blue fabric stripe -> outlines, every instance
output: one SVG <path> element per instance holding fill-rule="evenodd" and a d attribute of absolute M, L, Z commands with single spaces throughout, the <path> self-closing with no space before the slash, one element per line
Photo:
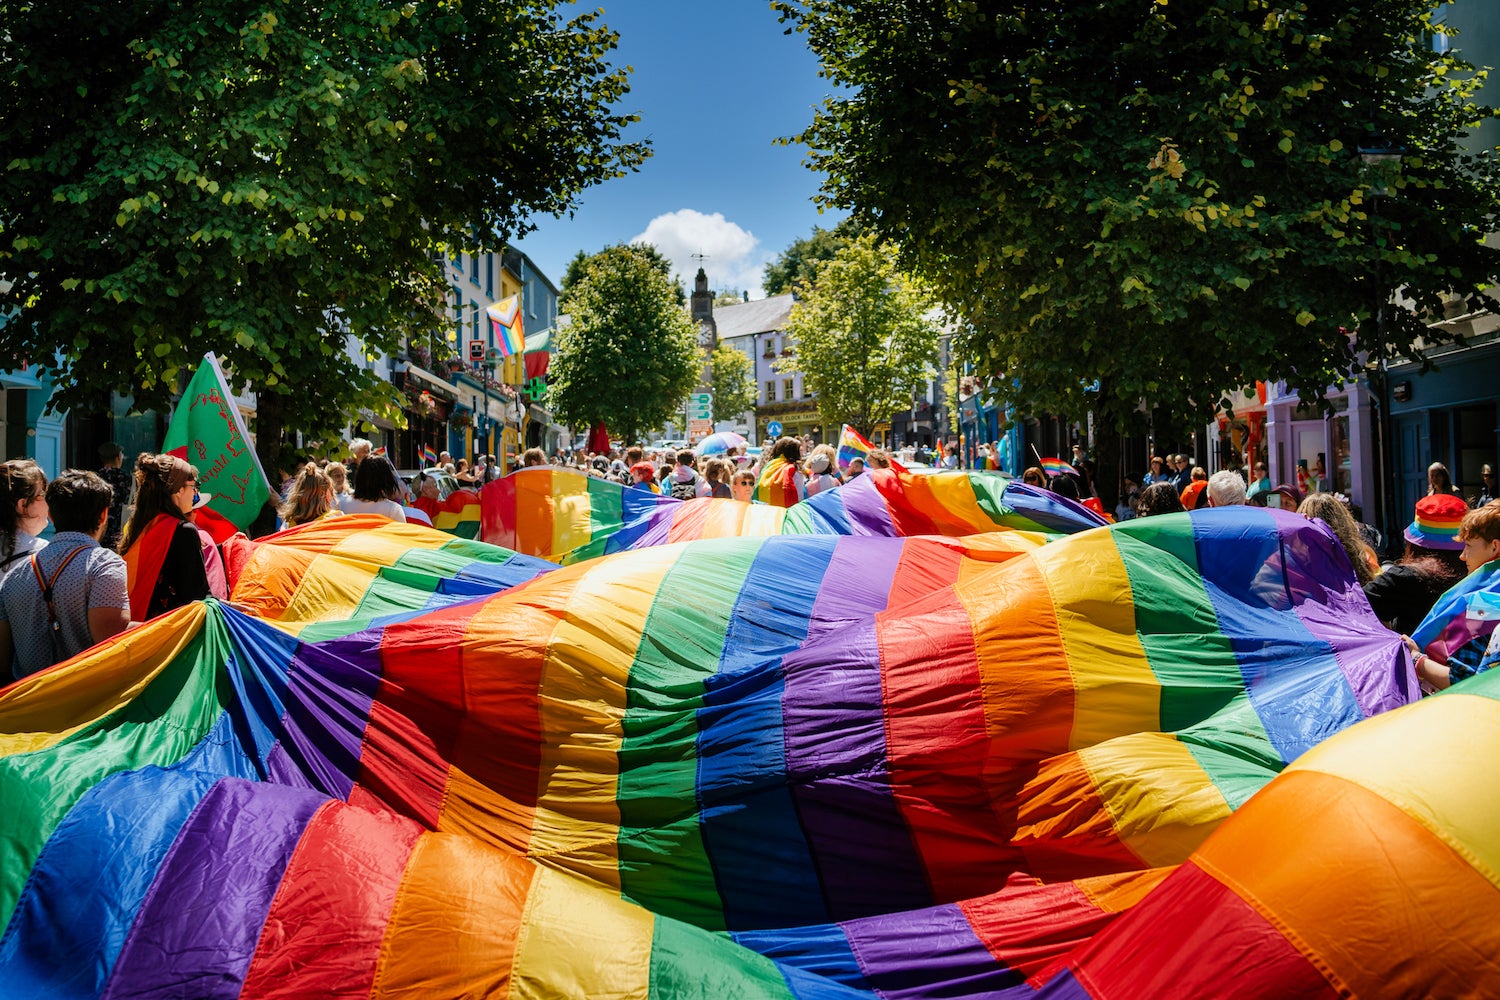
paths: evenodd
<path fill-rule="evenodd" d="M 1288 585 L 1282 535 L 1270 511 L 1240 506 L 1195 513 L 1192 518 L 1199 569 L 1223 634 L 1228 638 L 1238 660 L 1247 695 L 1281 760 L 1287 764 L 1311 747 L 1363 718 L 1363 713 L 1330 645 L 1310 633 L 1295 611 Z"/>
<path fill-rule="evenodd" d="M 99 997 L 108 981 L 125 940 L 162 863 L 196 806 L 219 779 L 217 775 L 149 767 L 111 775 L 83 795 L 53 832 L 33 868 L 0 947 L 0 968 L 6 969 L 3 994 L 37 999 Z"/>
<path fill-rule="evenodd" d="M 824 573 L 838 540 L 834 537 L 770 537 L 762 546 L 739 593 L 726 634 L 719 670 L 705 685 L 704 706 L 698 711 L 698 785 L 701 831 L 715 874 L 729 927 L 765 926 L 792 911 L 812 922 L 828 919 L 809 848 L 802 834 L 788 784 L 782 725 L 783 678 L 780 659 L 803 643 Z M 753 791 L 745 795 L 746 775 L 757 775 Z"/>

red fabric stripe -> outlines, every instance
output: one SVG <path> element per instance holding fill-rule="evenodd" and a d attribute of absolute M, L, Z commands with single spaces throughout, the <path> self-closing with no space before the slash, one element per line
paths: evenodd
<path fill-rule="evenodd" d="M 166 514 L 158 514 L 125 553 L 132 621 L 146 621 L 149 615 L 151 598 L 175 530 L 181 521 Z"/>
<path fill-rule="evenodd" d="M 1069 965 L 1077 978 L 1097 1000 L 1133 1000 L 1140 997 L 1333 997 L 1339 995 L 1315 967 L 1250 904 L 1189 860 L 1127 915 L 1098 936 Z M 1225 962 L 1226 949 L 1244 960 Z M 1218 956 L 1217 960 L 1205 962 L 1205 956 Z"/>
<path fill-rule="evenodd" d="M 481 521 L 480 539 L 488 543 L 519 551 L 516 541 L 516 523 L 515 514 L 517 476 L 512 475 L 487 483 L 480 489 Z"/>
<path fill-rule="evenodd" d="M 709 511 L 713 509 L 713 505 L 708 503 L 687 503 L 676 508 L 673 512 L 673 518 L 668 531 L 668 543 L 672 543 L 697 540 L 702 538 Z"/>
<path fill-rule="evenodd" d="M 380 948 L 408 860 L 421 832 L 417 825 L 406 819 L 331 802 L 320 808 L 303 832 L 273 901 L 239 995 L 246 1000 L 367 998 L 374 983 Z"/>
<path fill-rule="evenodd" d="M 430 706 L 424 711 L 412 704 L 403 705 L 407 710 L 426 717 L 421 725 L 382 701 L 403 701 L 401 694 L 384 684 L 372 706 L 361 753 L 357 789 L 364 793 L 359 802 L 412 816 L 430 830 L 438 827 L 449 770 L 446 758 L 442 757 L 428 734 L 432 732 L 452 732 L 459 722 L 460 713 L 435 709 Z"/>
<path fill-rule="evenodd" d="M 888 765 L 893 793 L 922 856 L 930 888 L 939 902 L 971 897 L 977 886 L 999 885 L 1020 863 L 1020 854 L 1009 844 L 1010 828 L 997 814 L 985 772 L 988 744 L 983 706 L 977 694 L 980 682 L 968 615 L 950 587 L 906 606 L 898 617 L 885 612 L 877 618 L 882 669 Z M 933 566 L 917 564 L 896 574 L 933 573 Z"/>

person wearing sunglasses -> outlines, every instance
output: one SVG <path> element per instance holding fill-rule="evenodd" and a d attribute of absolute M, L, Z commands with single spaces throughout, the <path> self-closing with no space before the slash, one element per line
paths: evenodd
<path fill-rule="evenodd" d="M 123 530 L 119 550 L 126 561 L 132 620 L 143 621 L 208 596 L 227 599 L 227 588 L 223 562 L 212 538 L 193 523 L 192 512 L 210 499 L 197 491 L 197 470 L 185 461 L 169 454 L 142 454 L 135 470 L 136 502 Z"/>

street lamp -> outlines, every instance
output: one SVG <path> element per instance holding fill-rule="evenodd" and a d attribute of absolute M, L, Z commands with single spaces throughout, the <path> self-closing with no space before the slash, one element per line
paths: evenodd
<path fill-rule="evenodd" d="M 1377 429 L 1378 439 L 1377 461 L 1382 533 L 1388 545 L 1393 538 L 1396 525 L 1396 494 L 1393 465 L 1392 430 L 1385 310 L 1388 299 L 1381 276 L 1381 248 L 1374 244 L 1374 261 L 1376 357 L 1378 412 Z M 1368 190 L 1372 213 L 1372 236 L 1378 234 L 1373 222 L 1380 217 L 1379 201 L 1392 193 L 1405 149 L 1373 130 L 1357 148 L 1363 175 L 1370 183 Z"/>
<path fill-rule="evenodd" d="M 497 349 L 489 348 L 481 359 L 473 358 L 472 363 L 477 377 L 481 384 L 484 398 L 483 424 L 480 431 L 484 436 L 484 446 L 479 450 L 483 454 L 491 454 L 489 431 L 491 423 L 489 405 L 490 400 L 489 383 L 496 368 L 501 363 L 501 355 Z M 477 340 L 474 344 L 477 348 L 483 343 Z"/>

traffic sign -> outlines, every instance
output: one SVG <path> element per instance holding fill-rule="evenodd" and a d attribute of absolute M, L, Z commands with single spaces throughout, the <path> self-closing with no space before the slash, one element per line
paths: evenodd
<path fill-rule="evenodd" d="M 776 438 L 781 436 L 783 431 L 783 426 L 780 421 L 772 420 L 767 424 L 767 434 L 769 437 Z"/>
<path fill-rule="evenodd" d="M 471 363 L 476 363 L 483 362 L 485 357 L 485 341 L 481 339 L 473 339 L 469 341 L 468 358 Z"/>
<path fill-rule="evenodd" d="M 712 420 L 712 393 L 700 392 L 689 395 L 687 403 L 687 417 L 689 421 L 700 420 Z"/>

